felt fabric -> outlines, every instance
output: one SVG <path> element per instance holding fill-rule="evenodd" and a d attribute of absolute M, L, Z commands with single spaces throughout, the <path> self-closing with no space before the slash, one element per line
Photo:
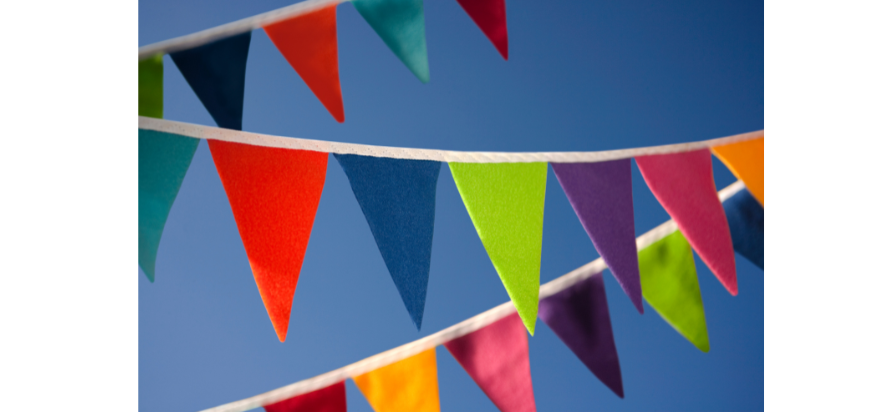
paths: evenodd
<path fill-rule="evenodd" d="M 262 299 L 280 341 L 285 341 L 292 302 L 304 256 L 325 180 L 328 154 L 318 152 L 265 147 L 215 140 L 208 140 L 210 150 L 227 196 Z"/>
<path fill-rule="evenodd" d="M 709 342 L 705 314 L 691 247 L 680 231 L 676 231 L 639 252 L 639 263 L 644 296 L 648 303 L 659 313 L 661 317 L 690 342 L 703 352 L 709 352 Z"/>
<path fill-rule="evenodd" d="M 723 205 L 729 224 L 734 250 L 762 269 L 764 269 L 764 207 L 758 203 L 748 190 L 743 189 L 730 198 L 724 201 Z"/>
<path fill-rule="evenodd" d="M 161 132 L 139 129 L 138 135 L 139 149 L 139 187 L 139 265 L 150 281 L 154 282 L 156 256 L 162 233 L 169 213 L 199 144 L 200 140 L 193 138 Z"/>
<path fill-rule="evenodd" d="M 520 319 L 517 314 L 512 314 L 481 329 L 443 344 L 501 412 L 534 412 L 536 408 L 531 378 L 527 338 Z"/>
<path fill-rule="evenodd" d="M 655 196 L 672 218 L 697 253 L 731 294 L 735 296 L 738 292 L 734 254 L 728 223 L 715 187 L 712 169 L 711 154 L 706 148 L 687 152 L 657 155 L 639 156 L 635 159 L 647 184 Z"/>
<path fill-rule="evenodd" d="M 457 0 L 461 6 L 493 44 L 506 61 L 508 58 L 508 37 L 506 21 L 505 0 Z"/>
<path fill-rule="evenodd" d="M 436 357 L 435 347 L 411 357 L 358 376 L 352 378 L 375 412 L 398 412 L 402 411 L 421 412 L 440 412 Z"/>
<path fill-rule="evenodd" d="M 524 163 L 459 163 L 451 162 L 449 166 L 462 199 L 483 244 L 509 295 L 528 331 L 533 334 L 537 316 L 546 177 L 548 165 L 544 162 Z"/>
<path fill-rule="evenodd" d="M 194 48 L 172 53 L 170 56 L 190 86 L 219 127 L 237 130 L 242 130 L 242 118 L 246 65 L 251 37 L 251 33 L 247 32 Z"/>
<path fill-rule="evenodd" d="M 589 370 L 618 396 L 624 399 L 621 371 L 612 328 L 603 279 L 601 275 L 595 275 L 581 281 L 539 302 L 539 316 L 586 366 Z"/>
<path fill-rule="evenodd" d="M 156 55 L 140 61 L 139 62 L 139 116 L 159 118 L 163 117 L 163 55 Z"/>
<path fill-rule="evenodd" d="M 390 274 L 417 329 L 421 328 L 430 268 L 431 251 L 434 225 L 436 189 L 441 163 L 436 161 L 395 159 L 355 155 L 335 154 L 336 158 L 346 173 L 355 196 L 366 218 Z"/>
<path fill-rule="evenodd" d="M 386 44 L 420 81 L 427 83 L 430 77 L 426 45 L 423 0 L 353 0 L 352 3 L 360 14 L 382 39 Z"/>
<path fill-rule="evenodd" d="M 344 111 L 339 76 L 336 21 L 336 3 L 313 12 L 265 26 L 264 30 L 277 48 L 334 118 L 339 122 L 344 122 Z"/>
<path fill-rule="evenodd" d="M 612 273 L 639 313 L 643 313 L 642 293 L 637 260 L 637 249 L 635 237 L 630 158 L 610 161 L 594 163 L 551 163 L 552 167 L 559 182 L 585 230 Z"/>
<path fill-rule="evenodd" d="M 764 137 L 761 138 L 712 148 L 712 152 L 725 164 L 738 179 L 742 180 L 751 194 L 764 206 Z"/>
<path fill-rule="evenodd" d="M 347 412 L 346 393 L 345 381 L 342 381 L 321 389 L 308 393 L 296 396 L 273 404 L 265 405 L 264 408 L 266 412 Z"/>

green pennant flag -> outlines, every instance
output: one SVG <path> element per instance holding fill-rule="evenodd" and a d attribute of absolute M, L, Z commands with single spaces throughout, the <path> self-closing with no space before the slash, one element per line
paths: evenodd
<path fill-rule="evenodd" d="M 532 336 L 537 316 L 546 178 L 548 165 L 544 162 L 528 163 L 448 163 L 461 197 L 484 246 L 524 324 Z"/>
<path fill-rule="evenodd" d="M 691 247 L 681 232 L 677 230 L 671 234 L 640 251 L 638 255 L 640 273 L 643 296 L 647 301 L 671 326 L 703 352 L 709 352 L 709 342 L 704 309 Z"/>
<path fill-rule="evenodd" d="M 420 81 L 427 83 L 430 77 L 427 53 L 425 30 L 423 0 L 352 0 L 353 5 L 359 13 L 382 39 L 386 44 Z"/>
<path fill-rule="evenodd" d="M 159 118 L 163 117 L 163 55 L 156 55 L 140 61 L 139 62 L 139 116 Z"/>

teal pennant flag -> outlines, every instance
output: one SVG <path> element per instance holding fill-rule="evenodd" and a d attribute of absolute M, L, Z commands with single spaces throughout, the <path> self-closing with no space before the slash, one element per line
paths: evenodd
<path fill-rule="evenodd" d="M 430 77 L 426 45 L 423 0 L 354 0 L 353 3 L 356 9 L 387 45 L 397 56 L 423 83 L 427 83 Z"/>

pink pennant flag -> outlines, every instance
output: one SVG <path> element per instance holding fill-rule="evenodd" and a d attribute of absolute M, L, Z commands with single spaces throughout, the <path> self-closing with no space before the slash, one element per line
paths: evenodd
<path fill-rule="evenodd" d="M 707 148 L 688 152 L 658 155 L 639 156 L 635 159 L 646 182 L 655 196 L 673 219 L 692 247 L 730 293 L 735 296 L 738 292 L 734 254 L 730 231 L 724 210 L 718 198 L 712 171 L 711 153 Z"/>
<path fill-rule="evenodd" d="M 506 61 L 508 58 L 508 37 L 506 21 L 505 0 L 457 0 L 466 12 L 493 44 Z"/>
<path fill-rule="evenodd" d="M 503 412 L 535 412 L 536 408 L 531 378 L 526 332 L 519 314 L 514 313 L 481 329 L 443 344 L 471 377 L 498 408 Z"/>
<path fill-rule="evenodd" d="M 264 406 L 265 412 L 347 412 L 345 383 L 342 381 L 318 390 L 293 397 L 288 399 Z"/>

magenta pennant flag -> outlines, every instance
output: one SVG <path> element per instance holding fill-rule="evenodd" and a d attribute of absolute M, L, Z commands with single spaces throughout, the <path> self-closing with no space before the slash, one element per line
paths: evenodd
<path fill-rule="evenodd" d="M 542 300 L 539 304 L 539 316 L 586 366 L 589 370 L 618 396 L 624 399 L 621 371 L 615 344 L 602 275 L 594 275 Z"/>
<path fill-rule="evenodd" d="M 264 406 L 265 412 L 347 412 L 345 383 L 342 381 L 318 390 L 293 397 L 288 399 Z"/>
<path fill-rule="evenodd" d="M 738 292 L 734 253 L 728 222 L 715 187 L 712 169 L 711 154 L 708 148 L 687 152 L 657 155 L 639 156 L 635 159 L 644 178 L 654 195 L 673 219 L 692 247 L 730 293 L 735 296 Z"/>
<path fill-rule="evenodd" d="M 456 0 L 486 36 L 506 61 L 508 58 L 508 38 L 505 7 L 505 0 Z"/>
<path fill-rule="evenodd" d="M 481 329 L 443 344 L 495 405 L 503 412 L 535 412 L 536 408 L 531 379 L 526 331 L 522 321 L 518 314 L 514 313 Z"/>
<path fill-rule="evenodd" d="M 550 163 L 556 176 L 587 234 L 622 288 L 631 300 L 639 313 L 643 313 L 642 293 L 638 263 L 633 210 L 630 158 L 610 161 L 594 163 Z"/>

